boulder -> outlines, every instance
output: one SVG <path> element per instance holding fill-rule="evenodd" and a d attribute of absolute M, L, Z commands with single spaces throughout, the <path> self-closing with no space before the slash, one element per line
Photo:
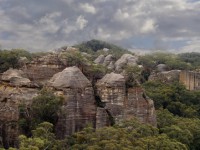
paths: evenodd
<path fill-rule="evenodd" d="M 16 86 L 26 86 L 30 85 L 31 81 L 27 78 L 26 77 L 25 73 L 21 70 L 14 69 L 10 69 L 8 70 L 2 74 L 1 79 L 1 80 L 6 82 L 10 82 L 11 85 Z"/>
<path fill-rule="evenodd" d="M 83 89 L 83 88 L 91 86 L 91 85 L 90 81 L 86 78 L 80 70 L 79 68 L 75 67 L 69 67 L 63 70 L 63 71 L 56 74 L 50 79 L 49 84 L 51 86 L 57 89 L 72 88 L 72 89 L 74 88 L 78 88 Z"/>
<path fill-rule="evenodd" d="M 106 56 L 103 63 L 104 66 L 108 66 L 110 63 L 114 61 L 114 57 L 110 54 Z"/>
<path fill-rule="evenodd" d="M 156 70 L 159 72 L 167 71 L 167 65 L 165 64 L 160 64 L 156 66 Z"/>
<path fill-rule="evenodd" d="M 130 54 L 125 54 L 123 55 L 122 55 L 120 59 L 118 59 L 115 63 L 115 69 L 117 72 L 121 72 L 126 65 L 134 66 L 138 64 L 137 63 L 138 58 L 137 57 Z"/>
<path fill-rule="evenodd" d="M 94 63 L 99 64 L 103 64 L 105 59 L 105 56 L 103 55 L 99 55 L 94 61 Z"/>

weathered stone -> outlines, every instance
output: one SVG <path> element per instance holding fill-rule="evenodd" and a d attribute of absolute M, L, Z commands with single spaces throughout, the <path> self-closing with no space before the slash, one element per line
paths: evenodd
<path fill-rule="evenodd" d="M 101 101 L 104 102 L 113 104 L 122 105 L 125 97 L 125 79 L 122 75 L 114 73 L 109 73 L 111 74 L 106 74 L 102 79 L 97 82 L 98 92 L 98 93 L 101 97 Z"/>
<path fill-rule="evenodd" d="M 154 104 L 153 100 L 149 99 L 144 93 L 143 89 L 140 87 L 135 87 L 137 88 L 132 88 L 128 89 L 128 93 L 127 98 L 125 102 L 125 113 L 126 119 L 130 119 L 134 116 L 140 120 L 140 121 L 144 123 L 148 123 L 154 126 L 156 126 L 156 116 L 155 111 Z"/>
<path fill-rule="evenodd" d="M 164 83 L 168 83 L 176 81 L 179 81 L 179 76 L 181 71 L 179 70 L 172 70 L 170 71 L 165 71 L 157 73 L 154 73 L 150 75 L 149 80 L 150 81 L 160 81 Z"/>
<path fill-rule="evenodd" d="M 95 128 L 96 113 L 96 109 L 94 96 L 94 92 L 91 84 L 89 81 L 82 73 L 77 67 L 68 67 L 61 72 L 54 75 L 50 81 L 48 85 L 52 87 L 63 92 L 64 102 L 61 113 L 59 116 L 58 124 L 56 126 L 58 137 L 62 138 L 75 132 L 79 131 L 85 127 L 88 123 L 92 123 Z"/>
<path fill-rule="evenodd" d="M 36 58 L 31 62 L 27 64 L 22 68 L 23 70 L 31 81 L 38 82 L 44 84 L 55 74 L 63 70 L 65 67 L 59 59 L 57 53 L 50 53 L 50 54 Z"/>
<path fill-rule="evenodd" d="M 156 71 L 160 72 L 167 71 L 167 65 L 165 64 L 160 64 L 156 66 Z"/>
<path fill-rule="evenodd" d="M 199 72 L 191 71 L 182 71 L 181 70 L 180 75 L 179 81 L 185 85 L 188 90 L 199 90 L 200 88 L 200 74 Z"/>
<path fill-rule="evenodd" d="M 114 57 L 110 54 L 106 56 L 103 63 L 104 66 L 108 66 L 110 63 L 114 61 Z"/>
<path fill-rule="evenodd" d="M 123 70 L 123 66 L 124 67 L 127 65 L 133 66 L 137 65 L 137 62 L 138 58 L 137 57 L 130 54 L 126 54 L 122 55 L 120 59 L 118 59 L 115 63 L 115 69 L 116 71 L 120 72 Z"/>
<path fill-rule="evenodd" d="M 17 144 L 17 138 L 19 134 L 18 126 L 19 116 L 19 107 L 21 104 L 26 105 L 30 105 L 32 102 L 32 98 L 36 96 L 37 96 L 38 91 L 37 89 L 21 88 L 16 87 L 12 87 L 5 83 L 4 84 L 0 84 L 0 137 L 3 141 L 3 145 L 6 147 L 12 146 L 16 146 Z"/>
<path fill-rule="evenodd" d="M 79 68 L 75 67 L 69 67 L 63 70 L 63 71 L 56 74 L 50 79 L 49 84 L 51 86 L 57 89 L 72 88 L 72 89 L 74 88 L 78 88 L 83 89 L 83 88 L 91 86 L 91 85 L 90 81 L 86 78 L 80 70 Z"/>
<path fill-rule="evenodd" d="M 103 55 L 99 55 L 94 61 L 94 63 L 99 64 L 103 64 L 104 62 L 105 56 Z"/>
<path fill-rule="evenodd" d="M 14 69 L 11 69 L 7 70 L 7 71 L 3 73 L 1 77 L 2 81 L 11 82 L 9 83 L 13 86 L 26 86 L 30 85 L 31 81 L 27 78 L 26 77 L 25 73 L 21 70 Z"/>
<path fill-rule="evenodd" d="M 97 107 L 96 118 L 96 129 L 102 128 L 103 127 L 111 125 L 109 118 L 109 116 L 106 109 L 104 108 Z"/>
<path fill-rule="evenodd" d="M 111 61 L 109 65 L 107 67 L 108 69 L 113 70 L 115 69 L 115 65 L 113 61 Z"/>
<path fill-rule="evenodd" d="M 141 87 L 126 89 L 125 86 L 125 77 L 119 74 L 111 73 L 112 74 L 108 74 L 98 81 L 96 85 L 97 87 L 97 93 L 100 98 L 101 102 L 104 107 L 105 111 L 101 109 L 99 113 L 104 113 L 104 117 L 105 115 L 106 117 L 105 112 L 107 112 L 107 116 L 110 124 L 115 123 L 121 122 L 121 121 L 135 117 L 139 119 L 140 121 L 144 123 L 148 123 L 153 125 L 156 126 L 156 117 L 154 105 L 153 101 L 146 97 Z M 97 120 L 98 121 L 98 125 L 96 126 L 101 126 L 108 123 L 107 122 L 106 118 L 102 118 L 98 117 Z M 104 122 L 100 124 L 98 119 L 99 119 Z"/>

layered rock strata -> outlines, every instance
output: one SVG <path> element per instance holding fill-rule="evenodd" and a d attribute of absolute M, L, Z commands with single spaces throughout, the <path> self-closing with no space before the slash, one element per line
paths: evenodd
<path fill-rule="evenodd" d="M 54 88 L 56 90 L 61 92 L 64 98 L 64 103 L 62 107 L 61 113 L 60 113 L 58 122 L 56 127 L 58 136 L 60 137 L 64 137 L 73 133 L 79 131 L 85 127 L 86 125 L 90 123 L 95 127 L 96 113 L 96 108 L 94 96 L 94 92 L 92 86 L 90 82 L 82 73 L 77 67 L 70 67 L 65 69 L 61 72 L 55 74 L 49 82 L 49 86 Z"/>
<path fill-rule="evenodd" d="M 154 105 L 153 101 L 146 97 L 144 92 L 141 87 L 133 88 L 126 89 L 125 80 L 125 79 L 122 75 L 114 73 L 110 73 L 97 82 L 97 93 L 99 96 L 101 101 L 100 102 L 102 103 L 100 107 L 102 107 L 101 109 L 97 109 L 97 114 L 103 114 L 104 118 L 102 117 L 97 116 L 97 127 L 101 127 L 104 125 L 108 124 L 108 120 L 110 121 L 109 124 L 120 122 L 126 119 L 130 119 L 134 117 L 138 118 L 141 122 L 151 124 L 155 126 L 156 124 L 156 117 Z"/>

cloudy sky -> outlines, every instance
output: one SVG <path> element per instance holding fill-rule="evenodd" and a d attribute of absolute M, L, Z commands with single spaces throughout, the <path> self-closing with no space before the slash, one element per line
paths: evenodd
<path fill-rule="evenodd" d="M 108 41 L 132 50 L 139 50 L 143 51 L 150 50 L 158 50 L 179 52 L 194 51 L 200 52 L 200 0 L 0 0 L 0 44 L 2 49 L 21 48 L 33 51 L 40 51 L 51 50 L 66 45 L 71 45 L 92 39 L 98 39 Z"/>

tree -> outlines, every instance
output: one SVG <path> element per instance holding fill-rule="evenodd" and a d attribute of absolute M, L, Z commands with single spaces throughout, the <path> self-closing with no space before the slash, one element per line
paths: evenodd
<path fill-rule="evenodd" d="M 42 89 L 39 95 L 33 99 L 33 102 L 31 106 L 31 111 L 33 123 L 34 124 L 36 125 L 44 121 L 51 122 L 49 123 L 55 124 L 57 122 L 58 116 L 58 112 L 61 106 L 63 101 L 63 97 L 58 96 L 54 95 L 53 91 L 52 91 L 48 89 Z"/>

